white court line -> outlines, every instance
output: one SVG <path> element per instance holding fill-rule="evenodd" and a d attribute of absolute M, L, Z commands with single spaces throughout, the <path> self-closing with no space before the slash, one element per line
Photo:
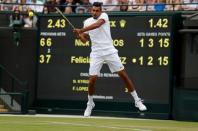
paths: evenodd
<path fill-rule="evenodd" d="M 79 123 L 75 123 L 61 122 L 50 122 L 48 123 L 55 124 L 65 125 L 80 126 L 92 127 L 101 128 L 107 128 L 120 130 L 124 130 L 139 131 L 151 131 L 153 130 L 143 129 L 138 129 L 136 126 L 132 127 L 134 126 L 128 127 L 123 127 L 111 125 L 106 126 L 100 125 L 94 125 L 93 123 L 91 124 Z"/>
<path fill-rule="evenodd" d="M 51 124 L 56 125 L 66 125 L 86 127 L 104 128 L 119 130 L 124 130 L 139 131 L 151 131 L 153 130 L 143 129 L 137 128 L 137 126 L 124 127 L 111 125 L 106 126 L 102 125 L 98 125 L 91 123 L 92 124 L 84 123 L 79 123 L 63 122 L 57 122 L 53 121 L 55 122 L 49 121 L 39 121 L 30 123 L 28 122 L 24 122 L 24 121 L 22 122 L 18 121 L 12 122 L 8 121 L 10 122 L 0 122 L 0 126 L 2 124 L 7 124 L 11 125 L 9 124 L 25 125 L 53 125 Z"/>
<path fill-rule="evenodd" d="M 103 116 L 105 117 L 97 116 L 85 117 L 82 115 L 55 115 L 43 114 L 27 115 L 21 115 L 5 114 L 0 114 L 0 116 L 13 116 L 18 117 L 16 116 L 23 117 L 44 117 L 59 118 L 76 118 L 91 119 L 111 119 L 126 120 L 131 120 L 146 121 L 156 121 L 155 119 L 148 119 L 132 118 L 116 117 L 107 117 Z M 158 121 L 160 120 L 156 120 Z"/>
<path fill-rule="evenodd" d="M 8 124 L 8 125 L 12 124 L 13 126 L 13 124 L 22 125 L 48 125 L 51 123 L 47 123 L 43 121 L 39 121 L 32 123 L 22 121 L 24 122 L 16 121 L 12 122 L 14 121 L 10 122 L 11 121 L 8 122 L 0 121 L 0 125 L 3 124 L 3 125 Z"/>
<path fill-rule="evenodd" d="M 38 121 L 30 124 L 39 125 L 50 124 L 48 125 L 55 124 L 65 125 L 80 126 L 94 127 L 99 128 L 107 128 L 112 129 L 123 130 L 140 131 L 153 131 L 148 129 L 143 129 L 136 126 L 124 127 L 123 127 L 119 125 L 110 125 L 106 126 L 102 125 L 97 125 L 93 123 L 89 124 L 90 123 L 72 123 L 64 122 L 48 121 L 42 121 L 38 122 Z M 28 115 L 17 115 L 7 114 L 4 114 L 0 115 L 1 116 L 19 117 L 33 117 L 31 118 L 37 117 L 54 118 L 77 118 L 90 119 L 94 118 L 92 119 L 110 119 L 114 120 L 112 119 L 125 120 L 151 120 L 149 119 L 143 119 L 131 118 L 127 118 L 111 117 L 103 117 L 95 116 L 87 117 L 76 115 L 48 115 L 44 114 Z M 14 124 L 28 124 L 30 123 L 22 122 L 24 123 L 16 122 L 9 122 L 9 124 L 13 123 Z M 5 124 L 7 123 L 5 122 L 0 122 L 0 124 L 6 123 Z"/>

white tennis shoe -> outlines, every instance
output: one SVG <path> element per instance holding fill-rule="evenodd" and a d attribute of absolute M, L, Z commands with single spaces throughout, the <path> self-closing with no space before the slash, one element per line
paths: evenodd
<path fill-rule="evenodd" d="M 84 113 L 85 118 L 86 117 L 89 117 L 91 115 L 92 111 L 92 110 L 95 106 L 94 102 L 90 103 L 89 101 L 87 104 L 87 107 Z"/>
<path fill-rule="evenodd" d="M 146 111 L 147 109 L 147 108 L 142 102 L 144 101 L 140 99 L 137 101 L 135 101 L 135 107 L 136 107 L 141 111 Z"/>

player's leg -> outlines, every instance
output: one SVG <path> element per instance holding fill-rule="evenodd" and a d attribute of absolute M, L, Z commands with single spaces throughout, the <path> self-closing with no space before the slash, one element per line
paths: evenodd
<path fill-rule="evenodd" d="M 95 106 L 93 99 L 93 96 L 95 92 L 95 86 L 98 74 L 99 74 L 102 67 L 104 61 L 103 59 L 99 57 L 100 58 L 91 58 L 90 63 L 89 73 L 90 77 L 89 76 L 88 92 L 88 98 L 87 107 L 84 113 L 84 117 L 85 116 L 87 117 L 91 115 L 92 111 L 92 110 Z"/>
<path fill-rule="evenodd" d="M 88 91 L 88 95 L 91 96 L 95 93 L 95 84 L 97 79 L 97 75 L 90 75 L 89 78 Z"/>
<path fill-rule="evenodd" d="M 132 92 L 135 91 L 135 87 L 133 83 L 129 78 L 124 68 L 123 70 L 117 71 L 117 72 L 120 77 L 124 82 L 128 90 L 128 92 Z"/>
<path fill-rule="evenodd" d="M 97 75 L 90 75 L 89 79 L 88 90 L 88 99 L 87 106 L 85 110 L 84 115 L 85 116 L 87 117 L 91 115 L 92 111 L 92 110 L 95 106 L 95 104 L 93 100 L 93 95 L 95 92 L 95 84 L 97 79 Z"/>
<path fill-rule="evenodd" d="M 146 110 L 146 106 L 143 104 L 141 99 L 139 98 L 135 89 L 135 87 L 133 83 L 128 76 L 124 68 L 123 64 L 122 64 L 120 59 L 117 53 L 110 55 L 105 59 L 112 73 L 113 72 L 117 72 L 120 77 L 124 82 L 128 90 L 128 91 L 132 96 L 134 98 L 135 104 L 136 107 L 140 109 L 139 110 L 143 111 Z"/>
<path fill-rule="evenodd" d="M 147 110 L 146 106 L 142 103 L 142 101 L 138 96 L 137 91 L 136 93 L 135 87 L 133 83 L 128 76 L 125 70 L 126 69 L 122 69 L 124 70 L 118 71 L 118 74 L 120 77 L 124 82 L 127 87 L 128 91 L 132 96 L 133 97 L 135 102 L 135 106 L 141 111 L 143 111 Z"/>

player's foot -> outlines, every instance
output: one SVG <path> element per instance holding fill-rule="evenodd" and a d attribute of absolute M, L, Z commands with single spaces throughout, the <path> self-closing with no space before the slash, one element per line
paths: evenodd
<path fill-rule="evenodd" d="M 86 117 L 89 117 L 91 115 L 92 111 L 92 110 L 95 106 L 96 105 L 92 102 L 93 103 L 88 102 L 87 105 L 87 107 L 84 113 L 85 118 Z"/>
<path fill-rule="evenodd" d="M 146 111 L 147 110 L 146 106 L 141 102 L 144 101 L 140 99 L 137 101 L 135 101 L 135 107 L 136 107 L 141 111 Z"/>

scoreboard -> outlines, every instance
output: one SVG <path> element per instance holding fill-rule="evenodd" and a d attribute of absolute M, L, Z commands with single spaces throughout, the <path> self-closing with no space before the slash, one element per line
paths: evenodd
<path fill-rule="evenodd" d="M 170 101 L 172 66 L 172 48 L 174 43 L 173 38 L 173 19 L 174 15 L 168 14 L 157 15 L 152 13 L 151 15 L 145 14 L 139 15 L 135 14 L 129 15 L 113 15 L 109 15 L 110 20 L 111 32 L 114 46 L 118 49 L 119 56 L 129 76 L 132 80 L 140 97 L 144 99 L 145 103 L 163 104 L 168 105 Z M 46 16 L 40 16 L 39 21 L 39 39 L 38 44 L 39 48 L 38 55 L 38 69 L 37 92 L 37 100 L 62 100 L 83 101 L 87 101 L 88 82 L 89 74 L 88 75 L 91 47 L 91 41 L 83 43 L 75 37 L 69 24 L 60 16 Z M 94 96 L 94 101 L 109 102 L 133 102 L 132 98 L 123 82 L 116 73 L 111 73 L 107 65 L 104 63 L 100 74 L 96 83 L 96 93 Z M 86 15 L 80 15 L 68 16 L 69 19 L 76 28 L 79 28 L 83 27 L 83 21 L 90 16 Z"/>

